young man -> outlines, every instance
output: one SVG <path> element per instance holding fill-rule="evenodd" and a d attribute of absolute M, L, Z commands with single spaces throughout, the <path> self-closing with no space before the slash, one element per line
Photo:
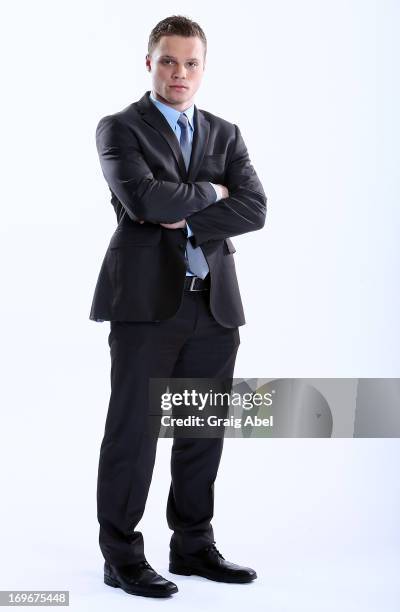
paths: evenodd
<path fill-rule="evenodd" d="M 110 321 L 111 395 L 100 453 L 97 494 L 100 548 L 105 559 L 104 582 L 133 594 L 161 597 L 177 592 L 177 586 L 156 573 L 146 561 L 142 534 L 135 529 L 143 514 L 153 471 L 157 440 L 147 435 L 146 422 L 149 407 L 148 390 L 149 378 L 232 378 L 240 339 L 238 327 L 245 323 L 233 257 L 234 248 L 230 237 L 261 229 L 265 224 L 266 198 L 237 125 L 196 107 L 193 100 L 204 74 L 207 40 L 199 25 L 183 16 L 171 16 L 158 23 L 151 33 L 145 65 L 152 77 L 152 91 L 115 114 L 102 117 L 96 129 L 96 140 L 102 171 L 110 189 L 118 224 L 107 250 L 97 282 L 90 315 L 93 321 Z M 216 548 L 212 526 L 214 487 L 224 438 L 174 438 L 171 459 L 172 480 L 167 505 L 167 522 L 173 532 L 170 545 L 170 571 L 177 574 L 196 574 L 215 581 L 243 583 L 256 579 L 256 571 L 226 561 Z"/>

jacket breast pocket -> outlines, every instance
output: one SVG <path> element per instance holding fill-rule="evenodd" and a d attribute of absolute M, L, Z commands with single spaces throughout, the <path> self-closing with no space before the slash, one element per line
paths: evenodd
<path fill-rule="evenodd" d="M 226 158 L 225 154 L 213 154 L 209 155 L 204 155 L 200 168 L 198 175 L 195 180 L 208 180 L 212 182 L 222 183 L 225 172 Z"/>

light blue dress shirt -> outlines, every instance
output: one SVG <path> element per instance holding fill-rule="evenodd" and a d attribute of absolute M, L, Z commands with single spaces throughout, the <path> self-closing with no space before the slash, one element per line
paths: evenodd
<path fill-rule="evenodd" d="M 180 143 L 181 128 L 177 122 L 181 114 L 181 112 L 155 99 L 151 92 L 149 97 L 155 105 L 162 113 L 168 122 L 175 135 Z M 184 111 L 184 112 L 187 117 L 190 128 L 189 133 L 189 139 L 191 145 L 193 141 L 194 125 L 193 117 L 194 113 L 194 104 Z M 187 237 L 193 236 L 193 233 L 188 223 L 186 221 Z M 216 195 L 215 201 L 217 201 L 219 195 L 213 184 L 209 182 L 214 188 Z M 187 271 L 185 275 L 193 276 L 192 272 Z"/>

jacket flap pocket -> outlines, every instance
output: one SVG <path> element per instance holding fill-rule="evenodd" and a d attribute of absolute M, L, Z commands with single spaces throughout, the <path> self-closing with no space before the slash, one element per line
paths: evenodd
<path fill-rule="evenodd" d="M 228 252 L 228 253 L 232 254 L 236 252 L 236 250 L 230 238 L 226 238 L 225 241 L 225 245 Z"/>
<path fill-rule="evenodd" d="M 109 249 L 117 248 L 124 246 L 155 246 L 160 243 L 161 235 L 161 227 L 153 228 L 138 227 L 137 228 L 131 228 L 117 229 L 111 238 L 109 245 Z"/>

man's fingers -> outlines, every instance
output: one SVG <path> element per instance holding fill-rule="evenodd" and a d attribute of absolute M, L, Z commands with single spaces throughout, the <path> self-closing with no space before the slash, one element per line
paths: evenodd
<path fill-rule="evenodd" d="M 186 224 L 186 220 L 184 218 L 183 220 L 173 223 L 161 223 L 159 224 L 168 229 L 173 229 L 184 228 Z"/>

